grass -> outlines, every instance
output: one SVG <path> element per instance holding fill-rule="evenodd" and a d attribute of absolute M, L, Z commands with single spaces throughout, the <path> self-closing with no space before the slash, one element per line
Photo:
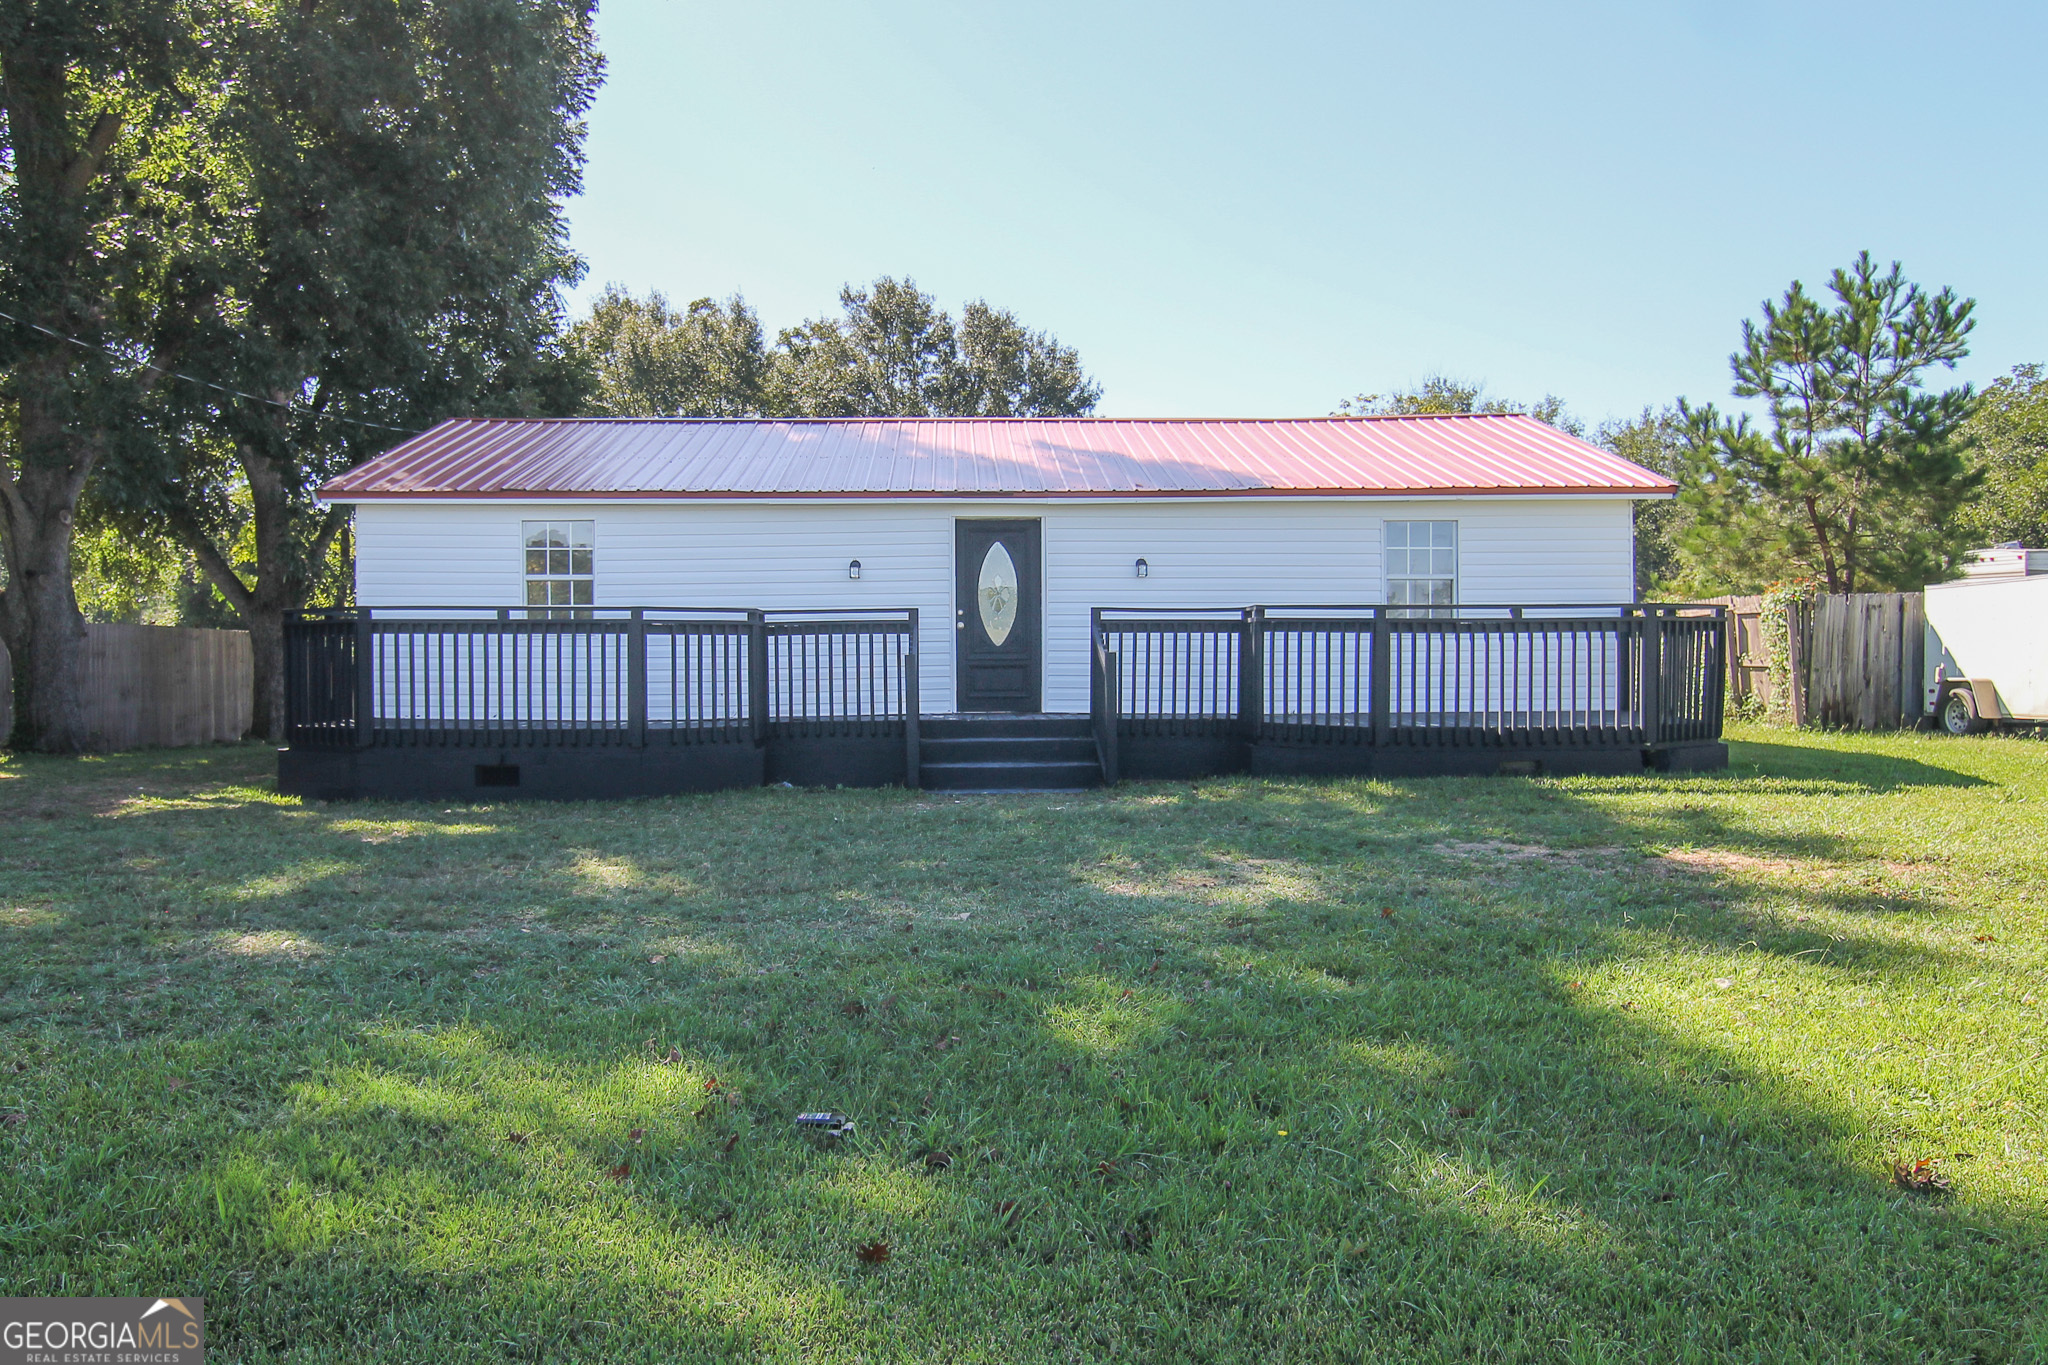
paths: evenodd
<path fill-rule="evenodd" d="M 275 795 L 260 747 L 0 763 L 0 1287 L 10 1295 L 204 1294 L 214 1360 L 1415 1361 L 2030 1361 L 2048 1359 L 2048 931 L 2048 747 L 2027 739 L 1808 735 L 1741 729 L 1730 774 L 1684 778 L 1284 783 L 1233 779 L 1015 799 L 769 790 L 616 805 L 307 805 Z M 792 1115 L 832 1107 L 859 1124 L 836 1145 L 797 1132 Z M 1900 1188 L 1893 1163 L 1933 1158 L 1947 1191 Z"/>

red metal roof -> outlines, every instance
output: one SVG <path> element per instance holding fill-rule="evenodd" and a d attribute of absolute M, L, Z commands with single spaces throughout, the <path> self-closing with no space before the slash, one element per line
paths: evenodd
<path fill-rule="evenodd" d="M 321 497 L 340 502 L 412 498 L 573 498 L 806 497 L 839 498 L 1499 494 L 1669 494 L 1669 479 L 1520 414 L 1229 420 L 1078 418 L 617 419 L 468 419 L 447 421 L 325 484 Z"/>

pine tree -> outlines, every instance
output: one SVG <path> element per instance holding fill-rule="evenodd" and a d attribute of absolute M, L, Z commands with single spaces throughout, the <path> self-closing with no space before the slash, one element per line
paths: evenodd
<path fill-rule="evenodd" d="M 1765 302 L 1761 321 L 1743 323 L 1742 346 L 1731 358 L 1735 397 L 1765 401 L 1766 426 L 1680 403 L 1686 446 L 1682 498 L 1692 515 L 1682 547 L 1708 574 L 1737 587 L 1805 573 L 1834 593 L 1915 589 L 1948 573 L 1968 538 L 1955 516 L 1983 477 L 1969 462 L 1966 426 L 1976 399 L 1968 384 L 1933 393 L 1924 388 L 1925 371 L 1936 365 L 1952 368 L 1966 353 L 1975 304 L 1946 288 L 1932 295 L 1905 279 L 1897 262 L 1881 271 L 1866 251 L 1830 278 L 1832 305 L 1814 297 L 1796 280 L 1778 303 Z"/>

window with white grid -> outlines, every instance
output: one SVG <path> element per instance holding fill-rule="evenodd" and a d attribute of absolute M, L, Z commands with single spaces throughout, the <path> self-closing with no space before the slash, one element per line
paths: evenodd
<path fill-rule="evenodd" d="M 594 520 L 529 521 L 522 524 L 524 547 L 525 598 L 530 619 L 589 618 L 594 601 Z"/>
<path fill-rule="evenodd" d="M 1384 551 L 1388 605 L 1410 607 L 1449 607 L 1457 602 L 1458 554 L 1458 521 L 1391 521 L 1385 522 Z"/>

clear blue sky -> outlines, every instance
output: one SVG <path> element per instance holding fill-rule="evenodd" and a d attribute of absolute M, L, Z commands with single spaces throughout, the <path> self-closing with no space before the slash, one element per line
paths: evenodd
<path fill-rule="evenodd" d="M 575 243 L 591 265 L 578 305 L 606 280 L 687 299 L 743 291 L 771 330 L 835 308 L 841 283 L 908 274 L 949 308 L 979 296 L 1078 347 L 1112 415 L 1302 415 L 1444 370 L 1522 399 L 1553 391 L 1592 421 L 1676 398 L 1723 399 L 1739 321 L 1796 276 L 1815 284 L 1861 247 L 1979 300 L 1980 322 L 1963 376 L 1981 383 L 2019 362 L 2048 361 L 2043 130 L 2048 127 L 2048 4 L 1732 1 L 1526 4 L 923 3 L 918 0 L 607 0 L 598 21 L 610 74 L 592 116 L 586 194 L 571 205 Z"/>

